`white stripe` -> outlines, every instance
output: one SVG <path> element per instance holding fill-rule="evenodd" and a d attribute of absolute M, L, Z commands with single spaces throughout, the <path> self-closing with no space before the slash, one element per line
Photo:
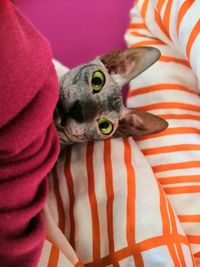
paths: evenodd
<path fill-rule="evenodd" d="M 151 32 L 152 32 L 154 36 L 161 40 L 165 43 L 167 44 L 171 44 L 171 42 L 162 31 L 155 21 L 155 10 L 156 2 L 155 0 L 151 0 L 150 2 L 149 0 L 149 5 L 146 18 L 146 22 L 150 31 Z"/>
<path fill-rule="evenodd" d="M 190 246 L 193 253 L 194 254 L 200 251 L 200 244 L 194 244 L 190 243 Z"/>
<path fill-rule="evenodd" d="M 200 144 L 200 139 L 199 134 L 176 134 L 172 135 L 164 136 L 153 138 L 152 139 L 150 135 L 149 138 L 145 140 L 139 141 L 137 141 L 137 143 L 142 151 L 142 149 L 144 149 L 157 148 L 165 146 L 169 146 L 186 144 L 187 145 Z"/>
<path fill-rule="evenodd" d="M 133 256 L 130 256 L 124 259 L 119 262 L 120 267 L 135 267 L 135 264 Z"/>
<path fill-rule="evenodd" d="M 191 258 L 191 254 L 190 250 L 188 246 L 184 244 L 181 244 L 182 249 L 184 256 L 185 261 L 185 265 L 188 267 L 192 267 L 194 266 Z"/>
<path fill-rule="evenodd" d="M 160 91 L 156 91 L 138 95 L 136 95 L 132 97 L 130 96 L 129 99 L 129 105 L 130 103 L 130 99 L 132 98 L 132 102 L 134 107 L 147 106 L 145 105 L 159 104 L 173 102 L 187 104 L 197 106 L 199 106 L 199 110 L 200 108 L 200 100 L 199 96 L 193 95 L 189 93 L 181 91 L 171 90 L 163 90 L 162 92 Z"/>
<path fill-rule="evenodd" d="M 179 263 L 179 266 L 181 266 L 180 256 L 177 250 L 177 244 L 174 243 L 173 246 L 175 248 L 175 252 Z"/>
<path fill-rule="evenodd" d="M 195 88 L 196 86 L 196 78 L 194 74 L 182 65 L 178 64 L 174 67 L 174 63 L 171 67 L 171 64 L 166 64 L 166 62 L 158 61 L 148 69 L 133 80 L 130 82 L 130 86 L 131 90 L 137 89 L 145 86 L 149 86 L 154 85 L 156 88 L 156 84 L 166 84 L 164 83 L 181 84 L 185 86 L 183 87 L 190 88 Z M 163 99 L 162 94 L 165 92 L 160 90 L 160 101 L 158 102 L 162 102 Z M 172 99 L 174 98 L 172 93 L 171 95 Z M 133 96 L 135 97 L 131 97 L 131 99 L 136 97 L 138 96 Z M 182 78 L 185 76 L 187 79 Z M 176 103 L 178 100 L 180 99 L 176 99 Z M 130 99 L 127 100 L 130 101 Z M 147 82 L 148 79 L 148 84 Z M 175 90 L 171 91 L 172 92 Z"/>
<path fill-rule="evenodd" d="M 200 186 L 200 182 L 189 182 L 187 183 L 174 183 L 165 185 L 165 184 L 161 186 L 165 189 L 165 188 L 178 187 L 176 188 L 180 187 L 185 186 L 183 187 L 188 186 L 188 188 L 196 186 Z"/>
<path fill-rule="evenodd" d="M 130 15 L 132 19 L 131 18 L 131 22 L 142 22 L 143 24 L 143 19 L 141 17 L 140 12 L 138 6 L 138 5 L 134 7 L 133 7 L 130 12 Z M 139 1 L 138 3 L 139 5 L 141 1 Z"/>
<path fill-rule="evenodd" d="M 193 160 L 194 161 L 199 160 L 199 151 L 194 151 L 194 150 L 192 151 L 188 151 L 185 153 L 181 152 L 183 151 L 169 153 L 165 153 L 152 155 L 147 155 L 146 157 L 151 166 L 163 165 L 170 164 L 188 162 Z"/>
<path fill-rule="evenodd" d="M 70 217 L 69 212 L 70 202 L 69 197 L 66 180 L 64 171 L 65 167 L 65 163 L 67 150 L 66 148 L 66 153 L 63 153 L 62 154 L 59 159 L 56 166 L 58 177 L 58 184 L 61 197 L 65 215 L 64 219 L 65 221 L 65 228 L 64 232 L 66 237 L 69 238 L 70 236 Z"/>
<path fill-rule="evenodd" d="M 178 127 L 176 128 L 181 127 L 189 127 L 193 128 L 200 129 L 200 124 L 198 120 L 187 119 L 186 121 L 186 119 L 182 120 L 176 119 L 170 119 L 168 120 L 167 120 L 169 124 L 169 128 Z M 195 133 L 194 134 L 195 136 Z"/>
<path fill-rule="evenodd" d="M 45 240 L 42 250 L 42 254 L 41 254 L 39 262 L 38 267 L 44 267 L 48 266 L 49 259 L 52 246 L 52 243 L 47 240 Z"/>
<path fill-rule="evenodd" d="M 200 112 L 196 111 L 191 111 L 190 109 L 190 111 L 183 109 L 174 109 L 170 108 L 172 109 L 151 109 L 148 111 L 156 115 L 163 115 L 170 114 L 185 115 L 185 114 L 194 115 L 200 116 Z"/>
<path fill-rule="evenodd" d="M 180 223 L 179 219 L 178 219 L 176 211 L 175 212 L 175 219 L 177 228 L 177 232 L 182 235 L 185 236 L 186 234 L 183 229 L 182 224 L 183 223 Z M 172 203 L 170 203 L 172 207 L 173 209 L 173 207 Z"/>
<path fill-rule="evenodd" d="M 54 182 L 53 183 L 54 179 L 53 171 L 48 175 L 49 187 L 48 202 L 48 206 L 53 219 L 56 224 L 58 225 L 59 218 L 58 214 L 57 201 L 55 193 Z"/>
<path fill-rule="evenodd" d="M 114 218 L 113 224 L 114 236 L 115 250 L 119 250 L 125 247 L 127 247 L 126 230 L 127 222 L 126 220 L 127 216 L 127 173 L 124 161 L 124 144 L 122 140 L 123 139 L 112 139 L 112 151 L 111 153 L 113 177 L 114 198 L 113 207 L 113 220 Z"/>
<path fill-rule="evenodd" d="M 167 177 L 180 176 L 195 175 L 199 175 L 200 173 L 200 167 L 198 168 L 191 168 L 185 169 L 171 170 L 167 171 L 159 172 L 156 173 L 156 177 L 160 179 L 161 178 Z"/>
<path fill-rule="evenodd" d="M 86 163 L 86 144 L 76 144 L 72 146 L 72 151 L 71 158 L 72 160 L 71 171 L 73 178 L 73 183 L 75 195 L 74 213 L 75 225 L 75 249 L 80 258 L 85 262 L 89 262 L 92 261 L 92 246 L 93 242 L 92 233 L 92 226 L 91 211 L 89 199 L 88 194 L 88 181 Z"/>
<path fill-rule="evenodd" d="M 192 66 L 198 78 L 198 82 L 199 80 L 200 82 L 200 59 L 199 61 L 200 54 L 199 50 L 200 42 L 200 35 L 199 33 L 195 40 L 191 48 L 191 53 L 190 55 Z M 200 90 L 199 82 L 198 83 L 198 89 Z"/>
<path fill-rule="evenodd" d="M 170 203 L 167 198 L 165 194 L 164 193 L 164 197 L 166 202 L 166 206 L 168 218 L 170 218 L 170 216 L 169 207 L 171 207 Z M 172 233 L 172 223 L 171 219 L 169 219 L 169 228 L 171 235 Z M 174 215 L 174 210 L 173 213 Z"/>
<path fill-rule="evenodd" d="M 146 251 L 144 251 L 141 253 L 143 258 L 145 267 L 159 267 L 163 266 L 170 267 L 174 266 L 174 263 L 172 258 L 167 247 L 168 246 L 158 246 L 160 247 L 153 248 Z"/>
<path fill-rule="evenodd" d="M 137 7 L 140 11 L 144 3 L 144 0 L 141 0 L 137 2 L 136 9 Z"/>
<path fill-rule="evenodd" d="M 200 222 L 183 222 L 182 225 L 185 232 L 186 233 L 189 235 L 199 235 L 200 237 Z"/>
<path fill-rule="evenodd" d="M 179 41 L 178 38 L 176 28 L 177 20 L 181 4 L 180 2 L 182 1 L 179 1 L 179 3 L 176 1 L 172 1 L 172 4 L 170 12 L 170 35 L 173 41 L 173 42 L 172 46 L 173 44 L 174 49 L 176 49 L 179 54 L 180 52 L 180 48 L 178 42 Z"/>
<path fill-rule="evenodd" d="M 133 139 L 129 139 L 133 152 L 132 159 L 132 163 L 135 169 L 136 185 L 136 226 L 135 224 L 136 230 L 136 242 L 139 242 L 145 239 L 152 238 L 150 237 L 158 236 L 162 235 L 162 220 L 160 214 L 160 196 L 158 186 L 155 178 L 148 164 L 135 143 Z"/>
<path fill-rule="evenodd" d="M 189 193 L 187 194 L 168 194 L 168 198 L 173 204 L 174 209 L 175 209 L 177 214 L 180 215 L 190 215 L 199 214 L 200 208 L 200 200 L 199 202 L 200 197 L 200 193 Z M 192 206 L 191 204 L 192 202 Z"/>
<path fill-rule="evenodd" d="M 98 213 L 100 228 L 100 241 L 101 257 L 103 257 L 109 254 L 109 241 L 108 236 L 107 215 L 107 197 L 105 181 L 104 157 L 104 143 L 102 142 L 95 142 L 94 144 L 93 163 L 94 169 L 95 189 L 96 197 L 97 201 Z"/>
<path fill-rule="evenodd" d="M 183 18 L 180 26 L 179 37 L 179 44 L 181 49 L 182 47 L 182 53 L 183 51 L 186 56 L 185 51 L 186 51 L 185 48 L 186 48 L 189 37 L 195 25 L 199 19 L 199 14 L 196 10 L 200 10 L 200 3 L 199 1 L 195 1 L 195 2 L 187 12 Z"/>
<path fill-rule="evenodd" d="M 65 266 L 70 267 L 74 267 L 74 265 L 71 261 L 70 262 L 68 258 L 64 256 L 62 252 L 59 250 L 59 254 L 58 263 L 56 267 L 64 267 Z"/>

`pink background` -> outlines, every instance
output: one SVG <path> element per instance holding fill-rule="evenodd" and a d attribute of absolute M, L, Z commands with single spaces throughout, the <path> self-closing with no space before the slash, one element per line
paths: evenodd
<path fill-rule="evenodd" d="M 123 37 L 129 21 L 129 15 L 130 9 L 133 4 L 133 0 L 14 0 L 15 4 L 21 9 L 37 28 L 48 38 L 51 43 L 53 51 L 53 56 L 69 67 L 75 66 L 81 63 L 84 63 L 98 56 L 108 52 L 125 47 L 125 43 Z"/>

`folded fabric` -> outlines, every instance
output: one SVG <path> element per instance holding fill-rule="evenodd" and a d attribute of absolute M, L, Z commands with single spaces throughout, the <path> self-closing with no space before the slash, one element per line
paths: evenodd
<path fill-rule="evenodd" d="M 149 266 L 172 266 L 181 262 L 187 261 L 187 266 L 193 266 L 188 239 L 187 239 L 173 210 L 169 204 L 148 163 L 133 140 L 129 139 L 114 139 L 101 142 L 74 145 L 63 154 L 50 177 L 50 192 L 48 204 L 52 217 L 78 255 L 76 263 L 78 264 L 78 257 L 85 266 L 107 266 L 111 265 L 124 266 Z M 60 246 L 60 253 L 53 240 L 51 245 L 47 243 L 49 258 L 44 251 L 40 266 L 54 266 L 61 266 L 69 260 L 69 256 L 64 262 L 63 252 L 65 247 Z"/>
<path fill-rule="evenodd" d="M 162 117 L 168 120 L 169 126 L 167 130 L 160 134 L 143 138 L 139 138 L 137 143 L 145 156 L 174 208 L 191 244 L 193 253 L 199 253 L 200 249 L 200 178 L 199 174 L 200 166 L 200 138 L 199 134 L 200 128 L 199 120 L 200 118 L 199 77 L 198 67 L 200 63 L 199 50 L 198 48 L 200 40 L 198 34 L 200 30 L 200 20 L 199 13 L 195 11 L 200 8 L 200 3 L 197 1 L 138 1 L 137 6 L 131 12 L 133 19 L 126 35 L 126 39 L 129 46 L 151 45 L 157 47 L 161 52 L 161 56 L 159 61 L 142 75 L 131 82 L 128 101 L 128 105 L 138 107 L 143 110 L 149 111 Z"/>
<path fill-rule="evenodd" d="M 44 249 L 40 264 L 41 267 L 46 266 L 75 266 L 81 265 L 80 261 L 86 266 L 147 266 L 151 267 L 160 266 L 198 266 L 198 258 L 200 251 L 200 178 L 199 174 L 200 166 L 200 139 L 199 135 L 200 101 L 198 94 L 199 67 L 198 46 L 199 39 L 197 34 L 200 30 L 198 9 L 200 4 L 196 1 L 171 1 L 161 0 L 155 1 L 139 0 L 131 12 L 131 22 L 125 37 L 129 46 L 146 46 L 151 45 L 160 49 L 162 55 L 159 61 L 153 66 L 131 82 L 127 104 L 153 113 L 161 116 L 169 122 L 169 128 L 162 133 L 142 138 L 137 138 L 136 143 L 132 138 L 124 139 L 115 139 L 94 143 L 73 145 L 63 153 L 50 177 L 50 196 L 48 205 L 52 218 L 63 234 L 71 245 L 74 250 L 71 256 L 77 254 L 69 263 L 69 255 L 63 256 L 66 245 L 58 244 L 55 236 L 51 246 L 48 242 L 48 258 Z"/>
<path fill-rule="evenodd" d="M 44 240 L 45 232 L 41 211 L 44 205 L 47 195 L 47 173 L 51 170 L 58 155 L 59 143 L 55 128 L 52 119 L 53 111 L 55 107 L 58 96 L 58 80 L 53 66 L 51 60 L 51 50 L 48 42 L 12 4 L 9 0 L 1 0 L 0 7 L 0 56 L 1 60 L 0 69 L 1 80 L 0 81 L 0 267 L 11 267 L 15 266 L 26 267 L 35 267 L 39 259 Z"/>

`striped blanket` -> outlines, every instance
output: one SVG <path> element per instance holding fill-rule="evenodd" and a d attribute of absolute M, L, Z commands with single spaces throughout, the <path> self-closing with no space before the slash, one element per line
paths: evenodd
<path fill-rule="evenodd" d="M 131 22 L 125 36 L 128 46 L 153 46 L 158 48 L 162 54 L 158 62 L 130 83 L 127 105 L 159 115 L 168 121 L 170 127 L 161 133 L 146 137 L 108 140 L 101 142 L 82 144 L 77 144 L 67 148 L 60 158 L 49 177 L 50 183 L 48 209 L 44 212 L 47 226 L 47 235 L 40 261 L 39 267 L 84 266 L 137 266 L 141 267 L 172 266 L 199 266 L 200 252 L 200 100 L 199 96 L 200 78 L 200 1 L 184 0 L 138 0 L 131 11 Z"/>

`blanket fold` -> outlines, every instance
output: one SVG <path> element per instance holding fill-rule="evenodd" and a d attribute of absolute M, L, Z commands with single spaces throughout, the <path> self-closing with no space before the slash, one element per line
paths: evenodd
<path fill-rule="evenodd" d="M 131 82 L 127 102 L 128 106 L 151 112 L 162 117 L 168 121 L 170 127 L 162 133 L 135 139 L 115 139 L 86 144 L 77 144 L 67 149 L 60 158 L 49 178 L 50 182 L 50 197 L 48 203 L 50 214 L 58 227 L 71 245 L 75 252 L 78 256 L 76 261 L 69 261 L 69 255 L 63 256 L 63 248 L 55 239 L 47 242 L 40 261 L 41 267 L 53 264 L 57 266 L 76 266 L 79 258 L 85 266 L 151 266 L 185 266 L 190 267 L 199 266 L 200 238 L 200 175 L 200 140 L 199 136 L 200 102 L 198 85 L 199 77 L 199 34 L 200 29 L 199 20 L 199 1 L 137 0 L 131 12 L 131 22 L 125 36 L 128 46 L 134 47 L 141 46 L 156 46 L 161 52 L 161 56 L 158 62 Z"/>
<path fill-rule="evenodd" d="M 0 47 L 0 55 L 1 59 L 0 70 L 1 79 L 0 84 L 0 196 L 0 267 L 11 267 L 15 266 L 26 267 L 36 267 L 44 241 L 45 231 L 41 211 L 45 203 L 47 196 L 47 174 L 53 166 L 57 158 L 59 150 L 59 143 L 54 125 L 52 121 L 53 112 L 58 98 L 58 80 L 51 59 L 51 49 L 47 40 L 42 36 L 10 1 L 6 0 L 2 0 L 0 4 L 0 34 L 1 38 Z"/>

